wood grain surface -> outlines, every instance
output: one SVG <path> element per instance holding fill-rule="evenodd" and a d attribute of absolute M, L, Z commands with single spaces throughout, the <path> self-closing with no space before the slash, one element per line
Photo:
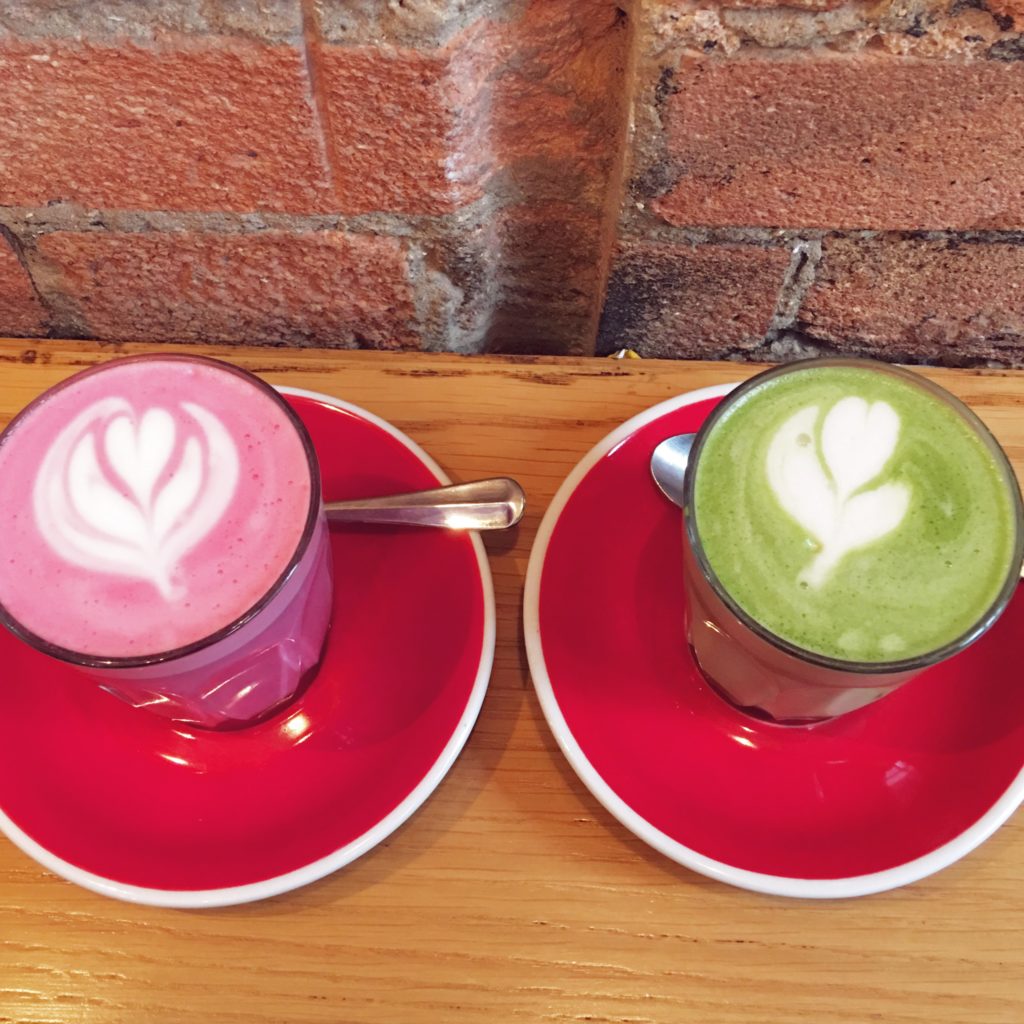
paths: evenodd
<path fill-rule="evenodd" d="M 449 776 L 413 819 L 373 852 L 318 884 L 264 903 L 208 912 L 157 910 L 107 900 L 56 878 L 0 838 L 0 1021 L 90 1024 L 329 1022 L 629 1022 L 633 1024 L 864 1024 L 1020 1024 L 1024 1019 L 1024 818 L 1019 814 L 978 850 L 942 873 L 899 891 L 850 901 L 796 902 L 734 890 L 678 867 L 634 838 L 598 805 L 562 760 L 534 698 L 521 642 L 520 603 L 529 550 L 540 517 L 561 480 L 587 449 L 623 420 L 656 402 L 693 388 L 746 377 L 756 368 L 731 364 L 503 358 L 206 348 L 275 382 L 345 397 L 393 422 L 422 444 L 456 480 L 508 473 L 524 483 L 532 504 L 526 521 L 515 533 L 488 538 L 500 614 L 494 676 L 479 723 Z M 0 341 L 0 423 L 6 421 L 41 390 L 83 366 L 142 346 Z M 928 371 L 929 375 L 966 400 L 991 426 L 1021 473 L 1024 468 L 1024 373 Z"/>

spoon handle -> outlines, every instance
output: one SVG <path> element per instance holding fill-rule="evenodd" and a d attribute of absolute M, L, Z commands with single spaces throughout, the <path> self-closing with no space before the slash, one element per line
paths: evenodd
<path fill-rule="evenodd" d="M 509 478 L 495 478 L 428 490 L 366 499 L 325 503 L 327 519 L 332 522 L 367 523 L 437 527 L 462 530 L 491 530 L 511 527 L 520 520 L 525 510 L 525 496 L 520 484 Z"/>

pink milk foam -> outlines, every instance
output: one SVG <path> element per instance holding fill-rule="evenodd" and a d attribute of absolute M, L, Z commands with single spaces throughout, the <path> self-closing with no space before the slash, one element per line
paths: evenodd
<path fill-rule="evenodd" d="M 260 715 L 288 698 L 317 665 L 329 617 L 331 590 L 327 534 L 302 437 L 282 403 L 255 380 L 221 364 L 190 358 L 149 357 L 111 363 L 43 396 L 0 439 L 0 606 L 15 631 L 48 652 L 78 663 L 128 702 L 205 725 L 242 721 Z"/>

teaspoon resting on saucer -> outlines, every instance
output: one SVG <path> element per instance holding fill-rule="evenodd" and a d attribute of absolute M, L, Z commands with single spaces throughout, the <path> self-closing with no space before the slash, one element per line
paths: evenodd
<path fill-rule="evenodd" d="M 520 484 L 509 478 L 495 478 L 422 491 L 364 499 L 326 503 L 325 508 L 328 520 L 332 522 L 366 523 L 436 527 L 460 530 L 492 530 L 509 528 L 520 520 L 525 510 L 525 496 Z"/>

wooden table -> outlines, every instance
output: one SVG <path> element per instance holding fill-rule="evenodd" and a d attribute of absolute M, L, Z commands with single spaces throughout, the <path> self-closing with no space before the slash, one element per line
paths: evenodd
<path fill-rule="evenodd" d="M 592 444 L 638 410 L 683 391 L 747 376 L 754 368 L 730 364 L 499 358 L 210 348 L 272 381 L 337 394 L 389 419 L 423 445 L 456 480 L 508 473 L 523 481 L 532 503 L 519 532 L 488 539 L 500 613 L 495 671 L 479 723 L 453 770 L 424 807 L 385 844 L 319 884 L 267 902 L 216 911 L 160 911 L 105 899 L 55 878 L 0 837 L 0 1022 L 123 1024 L 265 1022 L 613 1022 L 681 1024 L 860 1024 L 874 1020 L 898 1024 L 1020 1024 L 1024 1019 L 1024 818 L 1019 813 L 987 843 L 955 866 L 903 890 L 845 902 L 794 902 L 733 889 L 678 867 L 634 838 L 601 808 L 566 765 L 541 717 L 521 645 L 520 602 L 530 546 L 540 517 L 563 476 Z M 0 341 L 0 423 L 43 389 L 78 368 L 142 346 Z M 969 402 L 1005 444 L 1019 474 L 1024 470 L 1024 373 L 933 371 L 927 373 Z"/>

